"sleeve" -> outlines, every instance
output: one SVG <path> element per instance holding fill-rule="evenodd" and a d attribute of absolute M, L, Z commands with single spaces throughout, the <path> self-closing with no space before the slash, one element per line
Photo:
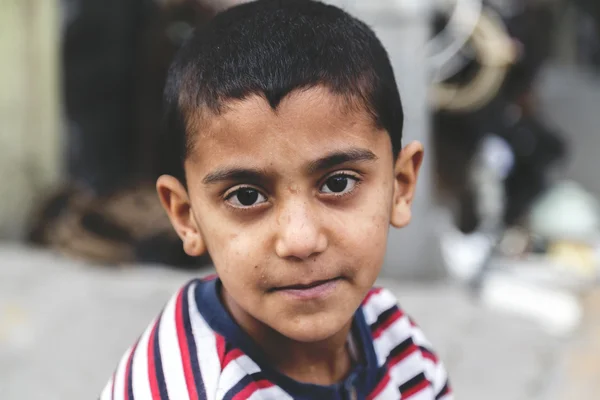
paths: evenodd
<path fill-rule="evenodd" d="M 101 393 L 99 400 L 120 400 L 126 398 L 131 397 L 132 385 L 132 373 L 131 366 L 134 355 L 136 355 L 136 350 L 137 344 L 127 350 L 127 351 L 120 361 L 115 371 Z"/>
<path fill-rule="evenodd" d="M 206 399 L 205 384 L 199 366 L 203 361 L 198 359 L 198 354 L 203 353 L 206 346 L 211 347 L 211 343 L 205 344 L 200 335 L 212 335 L 212 331 L 207 330 L 198 334 L 196 325 L 201 324 L 200 316 L 191 315 L 192 310 L 197 310 L 197 306 L 193 303 L 194 285 L 188 284 L 174 295 L 159 315 L 152 322 L 133 346 L 129 348 L 120 361 L 112 377 L 103 391 L 100 400 L 163 399 L 178 399 L 189 398 Z"/>
<path fill-rule="evenodd" d="M 400 306 L 398 300 L 391 290 L 380 288 L 373 288 L 365 298 L 362 308 L 365 320 L 371 329 L 378 360 L 381 365 L 392 356 L 395 360 L 395 372 L 399 371 L 399 365 L 398 359 L 406 361 L 406 365 L 400 369 L 402 377 L 395 384 L 406 384 L 407 375 L 418 370 L 424 378 L 428 387 L 432 388 L 435 400 L 453 400 L 453 396 L 446 371 L 430 343 L 421 330 Z M 407 361 L 408 356 L 417 353 L 421 356 Z M 388 397 L 380 398 L 390 398 L 391 394 L 387 394 Z"/>
<path fill-rule="evenodd" d="M 112 400 L 114 396 L 113 395 L 113 390 L 114 374 L 109 380 L 108 382 L 102 391 L 100 396 L 97 400 Z"/>
<path fill-rule="evenodd" d="M 410 319 L 412 335 L 415 345 L 417 345 L 425 361 L 425 373 L 426 377 L 431 384 L 434 390 L 436 400 L 452 400 L 454 399 L 447 372 L 443 364 L 436 353 L 435 353 L 431 344 L 427 339 L 420 328 Z"/>
<path fill-rule="evenodd" d="M 151 375 L 148 368 L 153 360 L 149 359 L 149 346 L 152 346 L 156 336 L 157 322 L 160 317 L 152 322 L 140 338 L 124 354 L 117 365 L 111 377 L 101 393 L 99 400 L 117 400 L 134 399 L 134 390 L 137 398 L 149 399 L 154 398 L 152 395 Z"/>

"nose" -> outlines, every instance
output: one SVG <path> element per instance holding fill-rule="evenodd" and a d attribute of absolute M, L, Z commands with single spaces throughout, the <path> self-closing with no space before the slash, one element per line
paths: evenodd
<path fill-rule="evenodd" d="M 304 260 L 321 253 L 327 248 L 328 244 L 327 238 L 321 227 L 322 226 L 318 216 L 312 210 L 308 203 L 300 201 L 290 201 L 281 211 L 278 216 L 278 233 L 275 248 L 276 254 L 282 258 L 290 258 L 300 260 Z"/>

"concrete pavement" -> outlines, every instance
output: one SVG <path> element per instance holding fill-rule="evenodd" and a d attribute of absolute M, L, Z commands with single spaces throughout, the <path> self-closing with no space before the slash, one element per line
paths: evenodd
<path fill-rule="evenodd" d="M 128 268 L 92 267 L 47 253 L 10 245 L 0 246 L 0 398 L 4 400 L 69 400 L 95 398 L 113 370 L 117 361 L 176 289 L 197 274 L 179 272 L 157 267 L 133 267 Z M 553 399 L 557 389 L 552 385 L 560 381 L 566 343 L 546 333 L 532 322 L 486 309 L 460 288 L 447 283 L 423 283 L 401 282 L 382 279 L 380 283 L 396 292 L 402 305 L 419 323 L 446 363 L 458 400 L 522 400 Z"/>

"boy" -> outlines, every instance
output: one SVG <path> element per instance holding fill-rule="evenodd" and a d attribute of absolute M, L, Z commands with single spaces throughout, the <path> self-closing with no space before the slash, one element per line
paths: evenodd
<path fill-rule="evenodd" d="M 185 44 L 171 67 L 165 92 L 167 131 L 164 152 L 174 162 L 157 181 L 159 197 L 188 255 L 210 254 L 219 277 L 193 281 L 180 290 L 124 357 L 100 398 L 112 399 L 451 399 L 446 373 L 418 328 L 398 307 L 391 292 L 372 288 L 383 262 L 389 224 L 399 228 L 407 226 L 423 149 L 416 141 L 401 149 L 402 107 L 392 69 L 384 48 L 368 27 L 337 8 L 309 0 L 260 0 L 224 11 Z"/>

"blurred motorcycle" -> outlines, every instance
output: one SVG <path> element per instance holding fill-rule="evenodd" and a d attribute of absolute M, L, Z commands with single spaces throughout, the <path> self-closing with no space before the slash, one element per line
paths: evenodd
<path fill-rule="evenodd" d="M 534 82 L 545 61 L 550 57 L 555 21 L 554 10 L 551 3 L 535 1 L 506 1 L 491 0 L 483 2 L 467 1 L 471 8 L 476 7 L 479 12 L 468 38 L 462 47 L 446 61 L 446 71 L 432 87 L 433 131 L 436 155 L 437 187 L 446 204 L 453 204 L 453 217 L 458 230 L 442 238 L 442 245 L 449 267 L 464 280 L 474 281 L 480 276 L 506 228 L 519 224 L 534 202 L 547 189 L 549 172 L 566 154 L 566 144 L 561 133 L 556 131 L 538 115 Z M 460 21 L 453 13 L 449 19 L 446 13 L 436 20 L 436 34 L 444 34 L 449 22 L 468 26 L 470 20 Z M 458 244 L 469 246 L 463 253 L 468 255 L 469 265 L 460 265 Z"/>

